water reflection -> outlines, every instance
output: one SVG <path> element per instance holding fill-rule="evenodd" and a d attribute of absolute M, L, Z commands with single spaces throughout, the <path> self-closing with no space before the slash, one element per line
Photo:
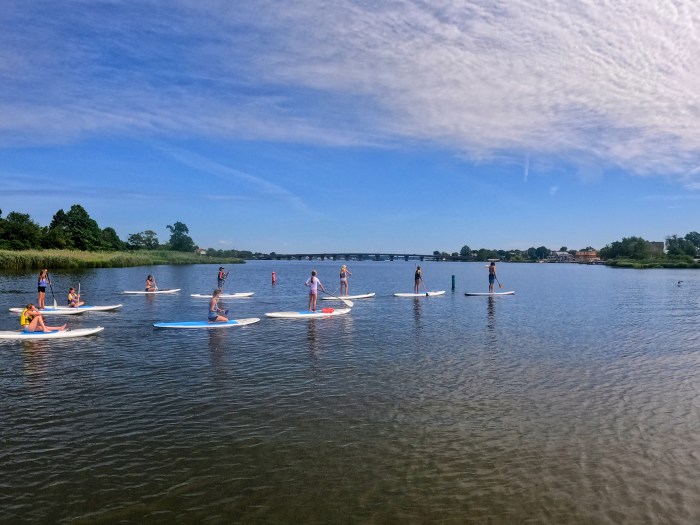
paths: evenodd
<path fill-rule="evenodd" d="M 487 308 L 487 330 L 490 332 L 495 332 L 496 326 L 496 317 L 495 297 L 488 297 Z"/>
<path fill-rule="evenodd" d="M 22 355 L 24 363 L 24 374 L 27 385 L 36 388 L 32 395 L 34 396 L 45 391 L 44 386 L 44 381 L 45 377 L 50 370 L 51 348 L 47 341 L 38 340 L 40 341 L 23 342 Z"/>
<path fill-rule="evenodd" d="M 210 352 L 210 361 L 212 369 L 213 378 L 223 379 L 226 375 L 225 354 L 225 342 L 227 329 L 223 328 L 216 329 L 208 329 L 208 344 Z"/>
<path fill-rule="evenodd" d="M 413 311 L 414 315 L 414 319 L 417 324 L 421 321 L 421 316 L 422 300 L 418 298 L 414 298 Z"/>

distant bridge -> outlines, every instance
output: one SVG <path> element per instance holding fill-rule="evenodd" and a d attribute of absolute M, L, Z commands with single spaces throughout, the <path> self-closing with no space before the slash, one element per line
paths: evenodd
<path fill-rule="evenodd" d="M 442 260 L 443 256 L 431 254 L 419 254 L 413 253 L 409 254 L 403 253 L 391 253 L 369 252 L 362 253 L 356 252 L 333 252 L 329 253 L 307 253 L 283 254 L 271 253 L 268 258 L 275 260 L 343 260 L 347 261 L 354 260 L 362 261 L 367 260 L 378 261 L 387 260 L 391 261 L 403 259 L 405 261 L 413 260 L 426 261 L 433 261 Z"/>

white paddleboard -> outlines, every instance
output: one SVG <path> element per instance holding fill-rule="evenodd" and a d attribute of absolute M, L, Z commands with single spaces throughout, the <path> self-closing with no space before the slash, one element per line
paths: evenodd
<path fill-rule="evenodd" d="M 329 308 L 325 309 L 320 309 L 314 312 L 310 311 L 298 311 L 276 312 L 266 313 L 265 316 L 272 318 L 284 318 L 288 319 L 297 318 L 323 318 L 338 315 L 346 314 L 352 310 L 350 308 L 338 309 Z"/>
<path fill-rule="evenodd" d="M 466 291 L 465 296 L 496 296 L 509 295 L 513 295 L 516 293 L 513 291 L 508 291 L 506 292 L 486 292 L 482 293 L 476 292 L 467 292 Z"/>
<path fill-rule="evenodd" d="M 393 295 L 396 297 L 418 297 L 435 296 L 442 295 L 446 293 L 445 291 L 429 291 L 431 292 L 417 293 L 419 294 L 413 293 L 394 293 Z"/>
<path fill-rule="evenodd" d="M 123 291 L 122 294 L 141 294 L 145 295 L 162 294 L 169 294 L 176 293 L 182 289 L 160 289 L 162 290 L 150 291 L 141 290 L 133 291 Z"/>
<path fill-rule="evenodd" d="M 362 294 L 354 295 L 332 296 L 324 296 L 320 298 L 323 300 L 337 300 L 342 299 L 346 300 L 353 299 L 362 299 L 376 296 L 374 292 L 371 293 Z"/>
<path fill-rule="evenodd" d="M 71 329 L 63 331 L 39 332 L 9 331 L 0 331 L 0 339 L 27 340 L 52 339 L 75 338 L 95 334 L 104 330 L 104 327 L 99 326 L 92 328 Z"/>
<path fill-rule="evenodd" d="M 86 311 L 78 308 L 60 307 L 52 308 L 54 307 L 46 307 L 46 308 L 38 310 L 42 316 L 55 315 L 73 315 L 80 314 Z M 15 313 L 21 314 L 24 308 L 10 308 L 9 311 Z"/>
<path fill-rule="evenodd" d="M 255 292 L 238 292 L 240 293 L 225 294 L 223 293 L 219 295 L 219 299 L 231 299 L 251 297 Z M 198 298 L 202 298 L 211 299 L 213 294 L 191 294 L 191 297 Z"/>
<path fill-rule="evenodd" d="M 96 305 L 82 305 L 78 307 L 58 306 L 57 309 L 62 311 L 69 310 L 76 310 L 85 312 L 88 311 L 109 311 L 118 309 L 122 307 L 122 304 L 118 304 L 116 305 L 104 305 L 100 306 Z"/>
<path fill-rule="evenodd" d="M 162 328 L 191 329 L 204 329 L 227 328 L 235 326 L 243 326 L 259 322 L 260 318 L 246 318 L 242 319 L 235 319 L 224 322 L 193 321 L 173 322 L 162 322 L 154 323 L 153 327 Z"/>

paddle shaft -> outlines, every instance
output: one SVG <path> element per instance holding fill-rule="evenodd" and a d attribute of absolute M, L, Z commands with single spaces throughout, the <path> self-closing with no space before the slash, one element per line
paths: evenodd
<path fill-rule="evenodd" d="M 352 301 L 341 298 L 331 294 L 322 289 L 321 291 L 329 296 L 342 301 L 343 302 L 350 308 L 351 308 L 355 305 Z"/>
<path fill-rule="evenodd" d="M 54 302 L 54 308 L 56 308 L 57 307 L 57 303 L 54 292 L 52 286 L 51 279 L 49 274 L 47 270 L 47 280 L 49 284 L 52 295 Z"/>

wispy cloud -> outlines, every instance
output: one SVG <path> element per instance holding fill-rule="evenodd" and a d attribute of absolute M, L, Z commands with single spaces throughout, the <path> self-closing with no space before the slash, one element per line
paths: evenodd
<path fill-rule="evenodd" d="M 95 133 L 146 133 L 154 135 L 212 135 L 235 138 L 293 141 L 338 146 L 432 143 L 451 148 L 477 161 L 509 156 L 559 157 L 586 165 L 617 166 L 635 173 L 667 176 L 689 185 L 700 183 L 700 11 L 695 0 L 602 3 L 597 1 L 513 0 L 497 2 L 392 0 L 380 3 L 359 1 L 227 2 L 220 0 L 145 1 L 141 2 L 88 1 L 15 3 L 5 6 L 0 16 L 0 115 L 0 139 L 4 144 L 69 140 Z"/>
<path fill-rule="evenodd" d="M 222 191 L 211 198 L 219 200 L 249 200 L 249 196 L 241 194 L 240 190 L 242 186 L 253 190 L 267 199 L 271 198 L 280 200 L 288 204 L 298 211 L 313 213 L 301 198 L 290 191 L 277 184 L 260 177 L 238 170 L 208 159 L 198 154 L 188 151 L 178 150 L 161 146 L 160 150 L 165 154 L 185 165 L 219 180 L 217 186 Z"/>

